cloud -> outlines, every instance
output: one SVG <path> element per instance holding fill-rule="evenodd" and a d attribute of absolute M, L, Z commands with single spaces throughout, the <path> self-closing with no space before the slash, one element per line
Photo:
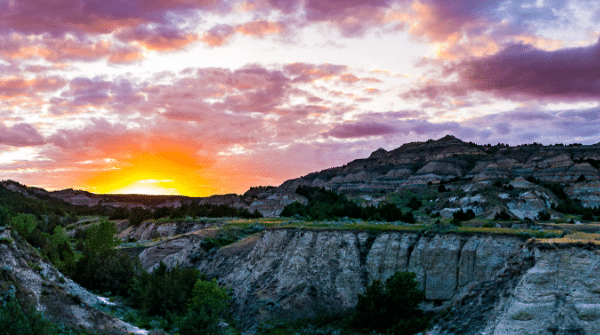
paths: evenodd
<path fill-rule="evenodd" d="M 207 12 L 220 12 L 226 9 L 226 4 L 212 0 L 197 1 L 187 0 L 123 1 L 109 1 L 87 0 L 82 1 L 66 0 L 49 2 L 42 0 L 30 0 L 28 1 L 13 1 L 6 4 L 0 14 L 0 29 L 27 34 L 38 34 L 49 33 L 53 36 L 63 36 L 67 33 L 79 34 L 84 33 L 92 34 L 109 33 L 125 27 L 136 27 L 142 24 L 152 23 L 157 24 L 171 23 L 175 17 L 189 15 L 195 10 L 201 10 Z"/>
<path fill-rule="evenodd" d="M 555 51 L 544 51 L 528 45 L 514 44 L 491 56 L 470 59 L 454 63 L 445 69 L 445 76 L 458 75 L 458 80 L 450 83 L 437 80 L 431 80 L 416 88 L 409 90 L 402 94 L 403 97 L 424 98 L 433 99 L 440 96 L 462 96 L 474 92 L 486 92 L 498 97 L 520 100 L 529 99 L 567 100 L 576 101 L 597 99 L 600 95 L 600 41 L 593 45 L 585 47 L 560 49 Z"/>
<path fill-rule="evenodd" d="M 45 142 L 43 137 L 34 127 L 29 124 L 23 123 L 15 124 L 14 126 L 8 127 L 0 123 L 0 144 L 5 145 L 18 147 L 37 146 L 41 145 Z"/>
<path fill-rule="evenodd" d="M 85 38 L 80 39 L 72 37 L 66 38 L 55 38 L 46 34 L 34 39 L 30 38 L 24 35 L 12 34 L 10 35 L 0 35 L 0 56 L 8 60 L 27 60 L 44 59 L 49 61 L 58 63 L 66 61 L 95 61 L 106 58 L 113 63 L 128 63 L 141 59 L 142 55 L 139 48 L 127 45 L 119 45 L 105 39 L 93 40 Z"/>
<path fill-rule="evenodd" d="M 189 32 L 185 32 L 169 27 L 163 26 L 152 28 L 152 29 L 146 26 L 137 26 L 139 27 L 124 30 L 115 35 L 120 40 L 128 43 L 133 42 L 137 45 L 143 46 L 146 50 L 163 51 L 167 51 L 180 50 L 200 39 L 197 34 Z"/>
<path fill-rule="evenodd" d="M 233 26 L 226 24 L 222 24 L 215 26 L 205 33 L 204 33 L 200 39 L 204 43 L 208 45 L 208 46 L 215 47 L 221 46 L 227 43 L 231 37 L 235 34 L 235 29 Z"/>
<path fill-rule="evenodd" d="M 365 137 L 378 136 L 390 134 L 395 132 L 394 128 L 384 124 L 376 123 L 362 123 L 344 124 L 338 125 L 323 135 L 344 139 L 350 138 Z"/>
<path fill-rule="evenodd" d="M 292 77 L 292 82 L 313 82 L 317 80 L 328 80 L 345 72 L 349 67 L 342 65 L 324 64 L 318 65 L 303 63 L 292 63 L 284 66 L 284 72 Z"/>
<path fill-rule="evenodd" d="M 239 25 L 235 28 L 236 31 L 244 35 L 255 36 L 262 36 L 281 33 L 286 27 L 285 23 L 281 22 L 272 22 L 264 20 L 253 21 L 244 23 Z"/>
<path fill-rule="evenodd" d="M 31 79 L 13 76 L 14 77 L 0 77 L 0 97 L 5 98 L 12 98 L 18 96 L 34 96 L 41 92 L 52 92 L 57 90 L 64 86 L 66 82 L 63 78 L 57 76 L 33 78 Z"/>

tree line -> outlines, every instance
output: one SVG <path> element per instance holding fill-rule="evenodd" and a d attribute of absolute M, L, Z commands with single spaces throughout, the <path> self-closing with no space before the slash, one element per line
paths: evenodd
<path fill-rule="evenodd" d="M 361 206 L 350 200 L 345 196 L 321 187 L 300 186 L 296 189 L 296 193 L 307 198 L 308 202 L 306 205 L 299 202 L 295 202 L 285 207 L 279 216 L 288 217 L 298 216 L 316 221 L 329 220 L 333 220 L 346 217 L 374 221 L 401 221 L 409 223 L 415 223 L 416 221 L 412 211 L 403 212 L 401 208 L 391 203 L 381 203 L 377 206 Z M 411 201 L 412 209 L 417 209 L 421 206 L 421 202 L 415 199 Z"/>

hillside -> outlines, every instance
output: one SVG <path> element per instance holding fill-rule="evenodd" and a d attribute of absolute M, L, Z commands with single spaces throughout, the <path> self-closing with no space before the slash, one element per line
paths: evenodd
<path fill-rule="evenodd" d="M 417 195 L 435 203 L 428 207 L 428 211 L 445 215 L 459 209 L 473 209 L 478 216 L 493 218 L 496 213 L 503 211 L 521 219 L 528 217 L 532 219 L 540 212 L 559 205 L 559 200 L 551 189 L 561 188 L 569 199 L 585 208 L 600 207 L 600 144 L 590 145 L 558 145 L 544 146 L 537 143 L 517 146 L 497 145 L 480 145 L 464 142 L 449 135 L 440 139 L 405 144 L 396 149 L 389 151 L 378 149 L 367 158 L 354 160 L 343 166 L 328 169 L 287 181 L 278 187 L 259 195 L 259 199 L 249 207 L 258 209 L 265 215 L 276 215 L 290 202 L 285 200 L 300 186 L 322 187 L 342 193 L 363 203 L 375 205 L 393 200 L 393 196 Z M 451 193 L 437 193 L 440 184 Z"/>

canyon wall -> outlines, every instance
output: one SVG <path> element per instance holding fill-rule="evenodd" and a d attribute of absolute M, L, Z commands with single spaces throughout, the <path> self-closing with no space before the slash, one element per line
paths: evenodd
<path fill-rule="evenodd" d="M 416 273 L 420 286 L 426 293 L 426 308 L 441 308 L 465 296 L 474 288 L 504 268 L 507 260 L 521 253 L 525 240 L 512 236 L 466 235 L 405 232 L 323 231 L 288 229 L 273 229 L 250 237 L 211 253 L 203 251 L 199 246 L 201 239 L 195 236 L 187 236 L 155 245 L 140 252 L 140 257 L 145 268 L 153 268 L 161 259 L 170 266 L 177 264 L 193 265 L 209 276 L 218 278 L 220 283 L 232 287 L 234 298 L 234 313 L 244 328 L 251 328 L 253 324 L 274 317 L 311 317 L 323 312 L 338 312 L 354 307 L 358 296 L 373 279 L 385 279 L 396 271 L 411 271 Z"/>
<path fill-rule="evenodd" d="M 433 335 L 452 334 L 520 335 L 525 334 L 600 334 L 600 249 L 592 245 L 568 245 L 559 247 L 526 240 L 518 236 L 477 234 L 472 235 L 391 231 L 387 232 L 373 232 L 342 230 L 306 230 L 277 228 L 253 235 L 226 247 L 208 252 L 199 247 L 202 239 L 199 235 L 187 235 L 138 251 L 145 268 L 153 268 L 161 259 L 170 266 L 180 264 L 193 266 L 232 289 L 234 315 L 242 328 L 251 333 L 257 323 L 276 317 L 287 318 L 313 317 L 326 312 L 342 312 L 356 306 L 357 298 L 374 279 L 384 280 L 396 271 L 415 271 L 421 288 L 425 290 L 426 300 L 423 306 L 426 310 L 443 311 L 445 318 L 438 318 L 429 333 Z"/>

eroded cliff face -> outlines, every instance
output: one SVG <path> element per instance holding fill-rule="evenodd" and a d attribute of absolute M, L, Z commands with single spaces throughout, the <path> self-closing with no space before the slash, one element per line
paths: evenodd
<path fill-rule="evenodd" d="M 384 280 L 396 271 L 415 271 L 421 288 L 425 290 L 426 301 L 423 305 L 426 310 L 445 311 L 446 317 L 436 319 L 429 335 L 454 334 L 517 335 L 526 334 L 600 334 L 600 247 L 587 245 L 558 247 L 533 241 L 528 242 L 516 236 L 442 234 L 438 233 L 341 231 L 337 230 L 304 230 L 279 228 L 265 231 L 211 253 L 200 249 L 200 236 L 187 236 L 165 242 L 143 250 L 140 256 L 145 266 L 151 268 L 162 259 L 170 266 L 182 263 L 194 266 L 233 290 L 233 313 L 243 329 L 252 331 L 254 325 L 274 317 L 292 318 L 311 317 L 326 312 L 339 312 L 354 308 L 357 298 L 374 279 Z"/>
<path fill-rule="evenodd" d="M 449 317 L 438 322 L 429 335 L 448 334 L 524 335 L 587 334 L 600 334 L 600 252 L 596 246 L 568 246 L 561 248 L 549 248 L 545 245 L 528 245 L 517 257 L 510 259 L 504 269 L 476 288 L 450 309 Z"/>
<path fill-rule="evenodd" d="M 416 273 L 421 287 L 426 293 L 426 308 L 445 306 L 465 295 L 473 288 L 489 278 L 504 267 L 507 259 L 519 253 L 524 243 L 520 238 L 508 236 L 472 236 L 453 234 L 428 234 L 409 232 L 319 231 L 288 229 L 274 229 L 255 235 L 213 253 L 205 253 L 198 246 L 200 241 L 185 237 L 186 242 L 173 240 L 145 249 L 140 255 L 144 267 L 151 268 L 162 259 L 172 266 L 177 263 L 192 264 L 210 277 L 217 277 L 220 283 L 232 287 L 234 296 L 234 315 L 240 320 L 243 328 L 250 328 L 253 324 L 276 316 L 293 318 L 315 316 L 323 311 L 332 312 L 345 310 L 356 306 L 358 296 L 375 278 L 384 280 L 396 271 L 411 271 Z"/>
<path fill-rule="evenodd" d="M 600 250 L 588 250 L 578 247 L 568 247 L 564 249 L 550 249 L 534 248 L 535 266 L 530 269 L 522 276 L 512 295 L 502 304 L 498 306 L 499 313 L 497 318 L 486 325 L 485 333 L 494 335 L 509 334 L 600 334 Z"/>

